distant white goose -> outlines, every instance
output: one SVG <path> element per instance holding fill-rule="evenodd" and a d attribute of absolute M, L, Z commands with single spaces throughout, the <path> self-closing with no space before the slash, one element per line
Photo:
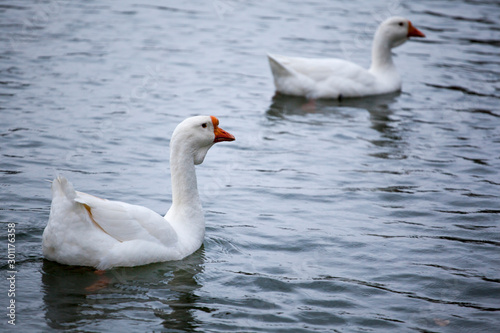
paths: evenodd
<path fill-rule="evenodd" d="M 275 87 L 277 92 L 289 95 L 302 96 L 312 99 L 321 98 L 331 98 L 356 97 L 383 94 L 401 90 L 401 81 L 400 76 L 392 60 L 391 49 L 404 43 L 411 37 L 426 37 L 423 33 L 414 27 L 410 21 L 401 17 L 392 17 L 381 23 L 375 34 L 372 47 L 372 61 L 370 69 L 365 69 L 351 62 L 340 59 L 316 59 L 288 57 L 277 55 L 267 55 L 274 78 Z"/>
<path fill-rule="evenodd" d="M 62 264 L 88 266 L 103 270 L 118 266 L 136 266 L 156 262 L 182 259 L 197 250 L 203 242 L 205 230 L 204 216 L 197 188 L 195 165 L 202 163 L 206 154 L 215 142 L 234 141 L 234 136 L 218 127 L 219 120 L 212 116 L 198 116 L 186 119 L 177 126 L 173 133 L 170 144 L 170 156 L 172 187 L 172 206 L 164 217 L 147 208 L 122 202 L 106 200 L 74 190 L 72 184 L 62 177 L 56 178 L 52 185 L 52 201 L 48 223 L 44 231 L 42 247 L 44 256 L 48 259 Z"/>

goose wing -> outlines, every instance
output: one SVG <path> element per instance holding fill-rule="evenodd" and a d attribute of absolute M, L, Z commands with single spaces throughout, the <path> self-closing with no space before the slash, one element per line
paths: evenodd
<path fill-rule="evenodd" d="M 74 200 L 84 206 L 92 222 L 104 232 L 121 242 L 136 240 L 144 240 L 154 242 L 159 242 L 164 245 L 171 245 L 177 241 L 177 236 L 175 231 L 169 223 L 160 215 L 146 207 L 124 203 L 124 202 L 102 199 L 85 193 L 76 191 L 76 196 Z"/>

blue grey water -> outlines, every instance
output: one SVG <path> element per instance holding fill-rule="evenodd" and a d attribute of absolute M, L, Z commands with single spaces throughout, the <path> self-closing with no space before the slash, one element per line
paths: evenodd
<path fill-rule="evenodd" d="M 76 331 L 87 332 L 493 332 L 500 326 L 500 5 L 497 0 L 471 1 L 262 1 L 224 0 L 180 2 L 163 2 L 131 0 L 116 2 L 51 0 L 0 1 L 0 203 L 1 239 L 0 330 L 24 332 Z M 62 173 L 80 190 L 107 198 L 143 205 L 163 214 L 170 207 L 169 138 L 174 128 L 183 118 L 199 114 L 216 115 L 222 127 L 236 136 L 236 142 L 216 144 L 196 171 L 208 226 L 203 247 L 183 261 L 114 269 L 100 276 L 90 269 L 60 265 L 43 259 L 40 239 L 48 218 L 51 198 L 49 180 Z M 338 101 L 321 100 L 312 105 L 299 98 L 274 97 L 273 84 L 265 53 L 315 57 L 340 57 L 369 67 L 372 34 L 380 21 L 392 15 L 403 15 L 428 36 L 395 48 L 395 60 L 403 78 L 403 92 L 381 97 Z M 8 296 L 8 225 L 15 222 L 15 295 Z M 9 301 L 16 300 L 15 327 L 8 323 Z"/>

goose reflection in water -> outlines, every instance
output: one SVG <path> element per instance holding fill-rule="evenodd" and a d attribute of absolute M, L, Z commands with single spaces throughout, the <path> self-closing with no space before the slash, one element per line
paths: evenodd
<path fill-rule="evenodd" d="M 360 114 L 353 111 L 366 110 L 369 114 L 370 128 L 378 132 L 380 136 L 373 136 L 367 131 L 357 128 L 353 132 L 359 133 L 355 136 L 372 144 L 373 149 L 369 150 L 369 155 L 381 159 L 394 159 L 398 160 L 407 158 L 407 147 L 403 135 L 404 129 L 400 128 L 399 120 L 393 116 L 398 111 L 393 109 L 393 105 L 396 105 L 398 98 L 405 93 L 398 92 L 394 93 L 360 98 L 347 98 L 342 100 L 328 99 L 309 100 L 305 98 L 279 94 L 275 95 L 266 113 L 267 118 L 272 122 L 278 119 L 291 120 L 289 116 L 304 116 L 312 114 L 318 114 L 325 115 L 325 120 L 318 121 L 317 117 L 305 121 L 316 122 L 321 126 L 328 124 L 334 126 L 337 121 L 331 120 L 337 117 L 342 118 L 342 124 L 346 120 Z M 334 117 L 326 117 L 330 115 Z"/>
<path fill-rule="evenodd" d="M 192 314 L 192 309 L 196 307 L 197 299 L 196 290 L 202 287 L 195 276 L 204 272 L 204 246 L 182 261 L 160 263 L 128 268 L 117 268 L 104 271 L 98 271 L 87 267 L 62 265 L 44 259 L 42 270 L 43 298 L 45 306 L 45 318 L 47 323 L 51 328 L 68 330 L 77 329 L 84 323 L 90 322 L 113 317 L 113 321 L 117 326 L 101 328 L 107 330 L 115 330 L 120 325 L 118 320 L 122 317 L 125 327 L 132 317 L 151 322 L 151 330 L 158 329 L 158 320 L 161 320 L 161 325 L 168 329 L 181 329 L 185 331 L 194 331 L 199 324 Z"/>
<path fill-rule="evenodd" d="M 364 109 L 369 112 L 372 125 L 371 127 L 381 133 L 390 135 L 394 134 L 390 116 L 393 112 L 391 106 L 396 103 L 397 98 L 403 93 L 396 91 L 395 93 L 359 98 L 348 98 L 340 100 L 334 99 L 327 99 L 309 100 L 303 97 L 299 97 L 280 94 L 276 94 L 272 99 L 272 102 L 266 113 L 268 119 L 284 119 L 288 116 L 295 115 L 305 115 L 313 113 L 328 114 L 338 114 L 339 116 L 348 117 L 345 112 L 340 112 L 340 108 L 349 108 Z"/>

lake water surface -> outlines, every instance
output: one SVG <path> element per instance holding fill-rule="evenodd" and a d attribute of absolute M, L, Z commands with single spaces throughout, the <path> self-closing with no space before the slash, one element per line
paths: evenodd
<path fill-rule="evenodd" d="M 47 1 L 0 2 L 0 198 L 1 239 L 0 330 L 24 332 L 74 331 L 96 332 L 494 332 L 500 325 L 500 8 L 499 1 L 260 1 L 225 0 L 180 2 L 128 1 L 112 2 L 51 0 Z M 183 261 L 114 269 L 100 276 L 88 268 L 64 266 L 42 259 L 41 236 L 48 219 L 51 197 L 49 180 L 62 173 L 78 190 L 147 207 L 164 214 L 170 206 L 169 139 L 174 127 L 185 118 L 197 114 L 215 115 L 237 141 L 215 145 L 197 170 L 199 187 L 206 215 L 207 229 L 203 247 Z M 320 100 L 313 107 L 301 98 L 275 97 L 266 52 L 299 56 L 347 58 L 368 68 L 372 36 L 380 21 L 392 15 L 403 15 L 428 36 L 395 49 L 395 60 L 403 79 L 403 92 L 386 96 L 338 101 Z M 9 234 L 15 237 L 15 266 L 7 265 Z M 15 299 L 15 327 L 8 323 L 8 305 Z M 14 274 L 15 296 L 8 293 Z"/>

